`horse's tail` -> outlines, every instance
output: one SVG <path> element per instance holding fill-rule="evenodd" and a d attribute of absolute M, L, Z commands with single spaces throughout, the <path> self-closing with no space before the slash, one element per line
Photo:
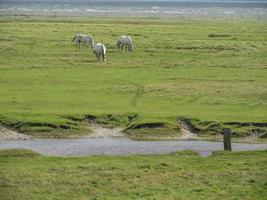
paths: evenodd
<path fill-rule="evenodd" d="M 102 47 L 103 55 L 102 53 L 103 58 L 103 62 L 107 61 L 106 60 L 106 49 L 104 45 L 102 43 Z"/>
<path fill-rule="evenodd" d="M 94 40 L 91 36 L 91 47 L 93 50 L 94 46 Z"/>
<path fill-rule="evenodd" d="M 105 57 L 106 55 L 106 49 L 104 45 L 102 44 L 101 48 L 102 47 L 103 56 Z"/>
<path fill-rule="evenodd" d="M 132 43 L 131 37 L 127 35 L 128 36 L 126 36 L 129 42 Z"/>
<path fill-rule="evenodd" d="M 129 51 L 132 51 L 133 47 L 132 41 L 130 37 L 131 36 L 127 36 L 127 37 L 129 41 L 128 40 L 128 45 Z"/>

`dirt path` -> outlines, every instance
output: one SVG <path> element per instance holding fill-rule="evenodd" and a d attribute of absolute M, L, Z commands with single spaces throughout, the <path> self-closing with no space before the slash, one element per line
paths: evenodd
<path fill-rule="evenodd" d="M 0 125 L 0 140 L 26 140 L 30 139 L 30 136 L 20 133 L 19 133 L 8 128 L 4 127 Z"/>

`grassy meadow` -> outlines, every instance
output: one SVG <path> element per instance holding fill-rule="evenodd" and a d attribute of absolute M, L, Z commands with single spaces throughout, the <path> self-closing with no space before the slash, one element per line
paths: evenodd
<path fill-rule="evenodd" d="M 99 156 L 74 158 L 52 157 L 42 156 L 27 150 L 1 150 L 0 155 L 0 199 L 6 200 L 59 199 L 57 200 L 76 199 L 82 200 L 97 199 L 167 199 L 171 200 L 180 199 L 187 200 L 198 199 L 230 199 L 228 200 L 241 199 L 248 200 L 265 199 L 267 195 L 267 167 L 266 169 L 267 160 L 266 151 L 243 152 L 217 152 L 208 157 L 200 157 L 192 152 L 181 152 L 165 155 L 137 156 L 124 156 L 120 157 L 104 156 Z"/>
<path fill-rule="evenodd" d="M 229 126 L 233 128 L 239 133 L 256 131 L 267 133 L 267 23 L 263 21 L 190 20 L 137 19 L 75 18 L 57 18 L 1 17 L 0 22 L 0 118 L 1 123 L 31 134 L 41 134 L 61 129 L 69 129 L 73 131 L 82 129 L 82 119 L 87 115 L 97 116 L 100 121 L 111 124 L 128 126 L 134 123 L 164 123 L 175 124 L 177 118 L 184 118 L 194 126 L 204 131 L 215 125 L 219 129 L 223 126 Z M 107 48 L 107 63 L 98 63 L 92 51 L 83 46 L 79 51 L 71 41 L 75 33 L 93 34 L 95 42 L 103 42 Z M 134 49 L 133 53 L 118 52 L 115 45 L 118 36 L 126 34 L 130 35 L 133 41 Z M 134 116 L 133 120 L 129 120 L 129 116 Z"/>

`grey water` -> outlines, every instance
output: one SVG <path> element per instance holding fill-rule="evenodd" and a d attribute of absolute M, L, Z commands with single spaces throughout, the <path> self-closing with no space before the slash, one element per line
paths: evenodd
<path fill-rule="evenodd" d="M 218 151 L 223 150 L 223 142 L 193 141 L 187 140 L 165 141 L 139 141 L 131 140 L 127 138 L 123 137 L 116 137 L 114 138 L 94 138 L 72 139 L 47 139 L 25 140 L 0 140 L 0 149 L 9 149 L 13 148 L 26 149 L 30 149 L 40 153 L 44 155 L 61 156 L 79 156 L 102 155 L 121 155 L 144 154 L 165 154 L 177 151 L 187 150 L 191 150 L 196 152 L 202 156 L 206 156 L 210 155 L 214 151 Z M 255 144 L 237 143 L 233 143 L 232 146 L 233 151 L 262 150 L 267 149 L 267 144 Z"/>
<path fill-rule="evenodd" d="M 106 16 L 139 17 L 137 16 L 146 17 L 219 17 L 230 18 L 234 17 L 245 18 L 258 18 L 267 19 L 267 0 L 158 0 L 154 1 L 150 0 L 0 0 L 0 15 L 33 15 L 56 16 Z"/>

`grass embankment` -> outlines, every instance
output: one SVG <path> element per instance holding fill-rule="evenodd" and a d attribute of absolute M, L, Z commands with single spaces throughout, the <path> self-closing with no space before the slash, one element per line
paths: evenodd
<path fill-rule="evenodd" d="M 116 157 L 108 156 L 100 156 L 73 158 L 51 157 L 42 156 L 30 151 L 10 150 L 0 151 L 0 199 L 6 200 L 47 199 L 149 199 L 244 199 L 248 200 L 263 199 L 267 196 L 267 171 L 266 167 L 267 161 L 267 151 L 243 152 L 219 152 L 209 157 L 200 157 L 192 152 L 180 152 L 167 155 L 135 156 Z"/>
<path fill-rule="evenodd" d="M 32 135 L 44 135 L 62 137 L 73 134 L 83 134 L 83 122 L 72 118 L 83 119 L 86 115 L 103 116 L 123 116 L 137 114 L 138 118 L 129 122 L 118 120 L 118 125 L 135 126 L 144 123 L 165 123 L 171 133 L 176 123 L 177 116 L 182 116 L 191 120 L 195 126 L 196 119 L 204 123 L 198 123 L 198 127 L 205 126 L 202 133 L 213 132 L 206 123 L 232 127 L 239 136 L 256 133 L 260 136 L 266 134 L 267 104 L 267 60 L 266 55 L 267 51 L 266 40 L 267 25 L 265 21 L 219 21 L 181 20 L 119 19 L 79 18 L 75 19 L 49 18 L 2 18 L 1 19 L 0 34 L 0 122 Z M 95 56 L 84 45 L 81 50 L 76 50 L 71 41 L 74 34 L 79 32 L 92 34 L 96 42 L 103 42 L 107 48 L 107 63 L 97 63 Z M 119 53 L 114 46 L 118 35 L 127 34 L 131 36 L 134 43 L 134 52 L 130 54 L 126 53 Z"/>

